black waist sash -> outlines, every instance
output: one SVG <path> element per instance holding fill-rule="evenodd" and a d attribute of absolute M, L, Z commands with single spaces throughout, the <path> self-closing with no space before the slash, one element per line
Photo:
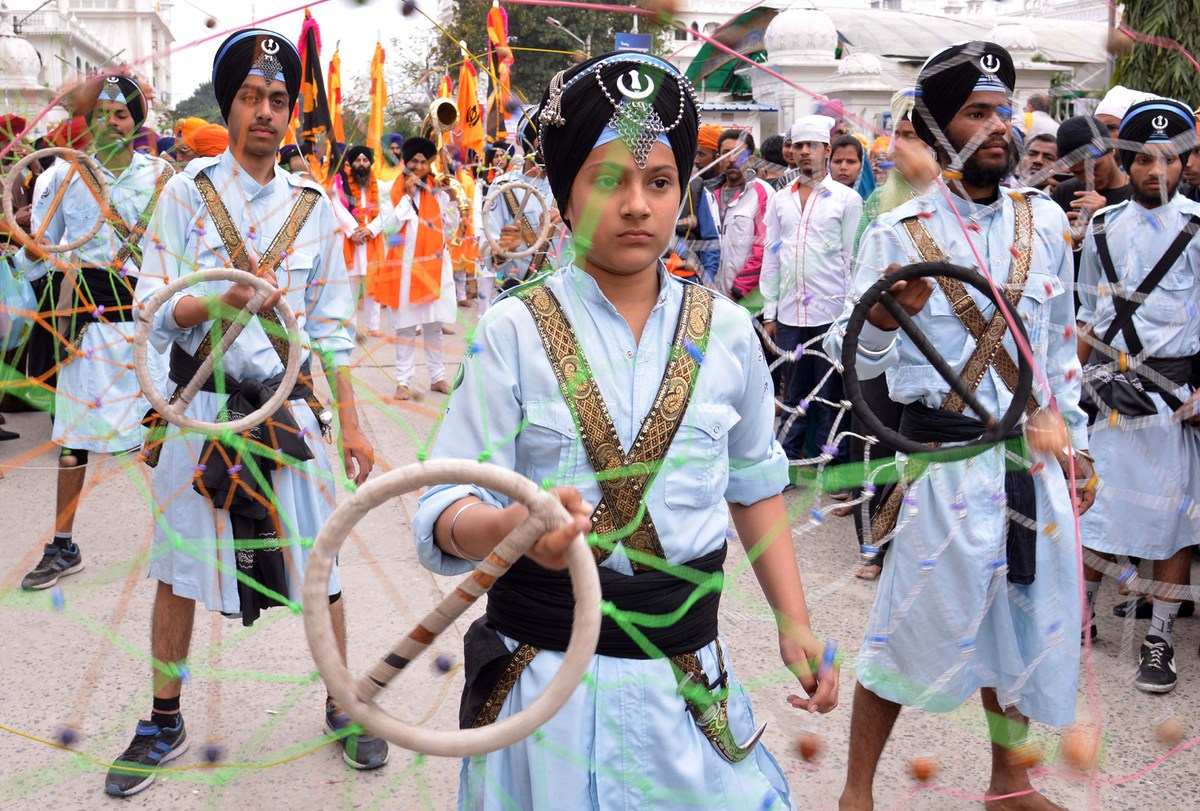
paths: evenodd
<path fill-rule="evenodd" d="M 228 511 L 234 539 L 238 589 L 243 625 L 250 626 L 264 609 L 285 604 L 289 593 L 286 563 L 279 542 L 283 521 L 274 508 L 273 472 L 287 464 L 287 459 L 306 461 L 314 457 L 286 403 L 263 423 L 241 434 L 243 443 L 229 445 L 211 437 L 204 442 L 192 487 L 219 509 Z M 264 381 L 225 379 L 224 389 L 228 395 L 220 420 L 235 419 L 259 409 L 277 391 L 283 377 L 282 373 Z M 174 343 L 170 360 L 170 380 L 184 387 L 200 369 L 201 362 Z M 310 364 L 304 362 L 288 400 L 302 399 L 311 403 L 315 398 L 310 382 Z M 201 386 L 203 391 L 216 392 L 215 378 L 211 377 Z"/>
<path fill-rule="evenodd" d="M 1036 530 L 1037 512 L 1033 478 L 1027 469 L 1012 470 L 1006 465 L 1004 484 L 1007 504 L 1010 515 L 1007 521 L 1007 576 L 1010 583 L 1028 585 L 1034 582 L 1036 570 Z M 976 440 L 985 430 L 984 424 L 979 420 L 966 414 L 931 408 L 919 402 L 905 405 L 900 427 L 901 435 L 916 441 L 930 443 L 943 443 Z M 939 449 L 938 460 L 964 459 L 982 453 L 992 446 L 957 449 L 952 447 Z M 1011 439 L 1022 437 L 1022 429 L 1019 425 L 1007 436 Z"/>
<path fill-rule="evenodd" d="M 106 267 L 84 266 L 78 269 L 72 290 L 68 328 L 65 337 L 69 343 L 74 344 L 88 324 L 99 321 L 115 322 L 134 322 L 133 312 L 134 296 L 132 284 L 128 279 Z M 54 273 L 51 288 L 58 291 L 62 274 Z"/>
<path fill-rule="evenodd" d="M 723 543 L 720 549 L 684 564 L 688 569 L 710 575 L 710 589 L 669 572 L 654 570 L 634 576 L 626 575 L 605 567 L 599 567 L 602 598 L 621 612 L 660 616 L 669 615 L 688 604 L 687 609 L 680 617 L 659 627 L 651 624 L 638 624 L 638 632 L 665 656 L 692 653 L 703 648 L 717 637 L 722 570 L 728 548 Z M 548 570 L 522 557 L 497 581 L 488 593 L 487 622 L 499 633 L 540 649 L 562 651 L 566 649 L 573 620 L 574 602 L 569 575 L 565 572 Z M 653 657 L 606 613 L 602 619 L 597 654 L 633 660 Z M 699 589 L 703 592 L 687 603 Z"/>
<path fill-rule="evenodd" d="M 1190 386 L 1194 360 L 1193 356 L 1179 358 L 1149 357 L 1141 359 L 1137 365 L 1153 371 L 1177 386 Z M 1161 394 L 1169 408 L 1176 410 L 1184 404 L 1175 395 L 1174 391 L 1166 389 L 1142 374 L 1136 372 L 1136 376 L 1144 391 Z M 1089 360 L 1089 365 L 1107 363 L 1111 360 L 1094 350 Z M 1155 409 L 1148 413 L 1157 413 Z M 1100 392 L 1102 398 L 1105 392 Z"/>

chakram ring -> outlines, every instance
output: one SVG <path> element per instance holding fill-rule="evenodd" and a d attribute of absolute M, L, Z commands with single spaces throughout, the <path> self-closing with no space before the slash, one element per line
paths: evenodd
<path fill-rule="evenodd" d="M 1024 353 L 1018 352 L 1016 360 L 1018 379 L 1009 407 L 999 420 L 980 404 L 959 373 L 948 364 L 928 337 L 891 295 L 889 290 L 896 282 L 928 277 L 950 277 L 983 291 L 994 307 L 998 307 L 996 296 L 987 279 L 977 271 L 944 262 L 923 262 L 905 266 L 880 278 L 857 302 L 846 326 L 841 357 L 844 392 L 853 409 L 854 416 L 866 429 L 863 433 L 872 435 L 883 444 L 905 454 L 929 454 L 934 450 L 931 446 L 907 438 L 881 421 L 864 399 L 856 367 L 861 331 L 873 306 L 881 303 L 899 324 L 905 334 L 952 388 L 967 404 L 967 409 L 983 422 L 985 429 L 977 439 L 954 445 L 954 449 L 984 446 L 1004 441 L 1021 418 L 1032 391 L 1033 370 Z M 1026 329 L 1018 313 L 1007 303 L 1012 317 L 1008 327 L 1016 330 L 1025 346 L 1029 346 Z M 1002 344 L 997 351 L 1007 351 Z"/>
<path fill-rule="evenodd" d="M 389 714 L 374 701 L 377 694 L 418 656 L 545 533 L 563 526 L 570 517 L 557 498 L 519 474 L 492 464 L 462 460 L 438 460 L 406 465 L 369 482 L 336 508 L 319 533 L 308 560 L 303 589 L 304 620 L 310 650 L 329 693 L 339 707 L 371 733 L 414 752 L 447 757 L 477 756 L 509 746 L 525 738 L 547 722 L 575 692 L 591 663 L 599 637 L 601 594 L 597 567 L 583 535 L 577 535 L 568 546 L 566 554 L 575 602 L 572 631 L 560 668 L 538 698 L 523 710 L 489 725 L 473 729 L 437 730 L 406 723 Z M 343 662 L 332 629 L 328 587 L 333 563 L 350 531 L 370 510 L 401 494 L 436 484 L 474 484 L 505 495 L 529 507 L 529 517 L 512 532 L 458 586 L 361 679 L 354 680 Z"/>
<path fill-rule="evenodd" d="M 510 181 L 493 185 L 483 202 L 482 215 L 484 223 L 488 222 L 490 214 L 502 197 L 505 191 L 511 191 L 515 193 L 519 190 L 525 190 L 526 194 L 519 198 L 519 209 L 513 217 L 514 225 L 523 214 L 531 197 L 540 204 L 543 215 L 540 219 L 539 229 L 534 243 L 519 251 L 505 251 L 500 246 L 498 240 L 485 225 L 483 229 L 485 237 L 492 251 L 493 256 L 503 260 L 513 260 L 532 256 L 551 237 L 553 226 L 549 214 L 550 209 L 544 195 L 531 183 L 524 181 Z"/>
<path fill-rule="evenodd" d="M 276 289 L 263 279 L 245 271 L 226 268 L 201 270 L 179 278 L 159 290 L 139 307 L 133 346 L 134 369 L 141 389 L 151 406 L 167 421 L 180 427 L 208 434 L 239 433 L 252 429 L 270 417 L 287 401 L 299 375 L 302 347 L 298 322 L 284 295 L 275 307 L 288 334 L 288 351 L 283 379 L 270 399 L 259 409 L 243 417 L 227 422 L 206 422 L 185 415 L 186 409 L 213 371 L 214 365 L 233 343 L 249 321 Z M 147 346 L 150 332 L 156 312 L 176 294 L 196 284 L 215 281 L 227 281 L 255 287 L 255 293 L 238 320 L 233 322 L 202 364 L 196 375 L 187 385 L 180 388 L 178 396 L 169 401 L 158 390 L 149 370 L 147 359 Z"/>
<path fill-rule="evenodd" d="M 66 176 L 62 180 L 54 204 L 42 221 L 47 221 L 52 217 L 61 201 L 61 196 L 71 179 L 70 175 L 79 171 L 78 165 L 89 164 L 99 187 L 99 215 L 90 229 L 71 242 L 56 244 L 36 244 L 37 249 L 44 253 L 65 253 L 78 249 L 92 240 L 107 221 L 106 212 L 110 203 L 110 194 L 106 180 L 95 159 L 83 152 L 62 147 L 50 147 L 33 152 L 20 160 L 7 172 L 3 183 L 2 212 L 4 227 L 23 247 L 35 242 L 34 236 L 26 232 L 17 225 L 14 208 L 13 195 L 15 183 L 34 162 L 47 157 L 61 157 L 70 164 Z"/>

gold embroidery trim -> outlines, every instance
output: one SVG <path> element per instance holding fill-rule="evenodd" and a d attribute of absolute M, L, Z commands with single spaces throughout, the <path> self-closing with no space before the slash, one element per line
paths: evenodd
<path fill-rule="evenodd" d="M 1001 344 L 1008 326 L 998 307 L 990 320 L 986 320 L 961 281 L 947 277 L 937 277 L 938 284 L 960 321 L 977 344 L 960 373 L 970 390 L 975 392 L 989 368 L 993 368 L 1010 391 L 1017 389 L 1018 367 Z M 1004 295 L 1010 310 L 1015 314 L 1032 264 L 1034 233 L 1032 206 L 1027 196 L 1014 196 L 1014 244 L 1018 247 Z M 897 484 L 872 518 L 871 531 L 873 542 L 880 544 L 895 527 L 907 484 L 902 481 Z M 901 222 L 922 259 L 929 262 L 947 261 L 947 257 L 918 217 L 909 217 Z M 951 389 L 941 404 L 941 409 L 961 414 L 966 406 L 960 395 Z M 925 465 L 914 464 L 905 477 L 911 481 L 917 479 Z M 1032 414 L 1038 406 L 1032 395 L 1025 406 L 1026 414 Z M 941 443 L 931 443 L 931 450 Z"/>
<path fill-rule="evenodd" d="M 495 723 L 504 703 L 520 676 L 535 656 L 539 653 L 539 649 L 531 645 L 521 643 L 513 653 L 500 678 L 480 710 L 472 725 L 473 729 Z"/>
<path fill-rule="evenodd" d="M 626 549 L 661 559 L 666 558 L 656 528 L 643 501 L 684 418 L 699 372 L 710 333 L 713 305 L 712 293 L 696 285 L 685 286 L 678 324 L 669 359 L 660 387 L 628 454 L 624 452 L 606 403 L 574 332 L 556 297 L 543 283 L 514 293 L 529 309 L 572 416 L 603 495 L 592 517 L 594 531 L 602 537 L 622 540 Z M 593 553 L 598 563 L 607 558 L 611 551 L 594 545 Z M 631 558 L 634 574 L 652 570 L 650 566 Z"/>

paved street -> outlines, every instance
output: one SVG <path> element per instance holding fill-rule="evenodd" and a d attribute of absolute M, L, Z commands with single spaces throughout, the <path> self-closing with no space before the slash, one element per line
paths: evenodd
<path fill-rule="evenodd" d="M 118 805 L 102 791 L 105 761 L 118 755 L 149 708 L 149 616 L 154 584 L 146 578 L 152 511 L 145 469 L 109 458 L 92 467 L 75 531 L 88 569 L 63 581 L 61 608 L 49 592 L 23 593 L 16 587 L 51 534 L 56 463 L 44 414 L 16 414 L 8 422 L 22 439 L 0 444 L 0 501 L 3 505 L 0 584 L 0 805 L 7 809 L 91 809 Z M 344 766 L 335 747 L 320 745 L 324 693 L 307 650 L 301 618 L 275 608 L 251 629 L 217 615 L 198 614 L 183 707 L 193 746 L 154 787 L 124 803 L 129 808 L 448 809 L 455 803 L 458 763 L 394 749 L 387 768 L 356 774 Z M 841 708 L 821 719 L 802 717 L 784 699 L 796 686 L 781 667 L 769 612 L 736 543 L 731 551 L 721 625 L 735 672 L 751 687 L 757 716 L 769 723 L 764 742 L 785 767 L 798 808 L 833 808 L 844 777 L 854 656 L 876 586 L 854 579 L 857 551 L 851 518 L 811 519 L 809 491 L 789 492 L 795 540 L 817 633 L 840 641 L 846 654 Z M 1166 697 L 1138 693 L 1130 683 L 1141 629 L 1110 616 L 1116 590 L 1106 581 L 1100 600 L 1100 638 L 1093 658 L 1085 661 L 1079 697 L 1080 718 L 1103 724 L 1105 747 L 1098 775 L 1085 777 L 1052 763 L 1037 781 L 1053 799 L 1073 809 L 1200 808 L 1200 777 L 1195 754 L 1187 750 L 1140 776 L 1169 751 L 1156 737 L 1154 719 L 1175 713 L 1190 737 L 1200 734 L 1200 619 L 1183 619 L 1176 625 L 1180 687 Z M 346 543 L 340 562 L 348 613 L 352 673 L 361 674 L 455 583 L 418 567 L 408 529 L 416 501 L 411 494 L 369 514 Z M 982 713 L 975 703 L 943 717 L 905 712 L 882 760 L 877 793 L 878 808 L 974 809 L 987 782 L 987 742 Z M 366 403 L 363 423 L 376 448 L 381 471 L 408 464 L 430 444 L 443 395 L 427 394 L 421 401 L 396 405 L 379 401 L 392 392 L 390 348 L 374 338 L 354 357 Z M 442 674 L 428 657 L 385 692 L 383 703 L 400 717 L 443 728 L 456 726 L 461 669 Z M 918 786 L 908 774 L 908 759 L 918 754 L 937 758 L 941 772 L 930 786 Z M 826 744 L 823 756 L 809 765 L 796 752 L 795 739 L 804 731 L 817 732 Z M 458 664 L 465 618 L 434 645 Z M 71 753 L 47 744 L 67 725 L 79 731 Z M 1034 728 L 1049 754 L 1057 747 L 1057 731 Z M 206 745 L 220 746 L 224 759 L 215 769 L 204 761 Z M 448 355 L 462 351 L 465 324 L 448 341 Z"/>

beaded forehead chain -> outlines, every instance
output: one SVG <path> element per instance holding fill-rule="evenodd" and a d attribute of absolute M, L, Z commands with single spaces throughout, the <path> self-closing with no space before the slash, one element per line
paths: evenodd
<path fill-rule="evenodd" d="M 655 74 L 659 74 L 662 78 L 673 77 L 681 88 L 681 97 L 685 91 L 693 104 L 697 105 L 694 90 L 687 79 L 668 70 L 656 60 L 626 56 L 599 62 L 571 78 L 570 82 L 565 82 L 565 71 L 561 71 L 552 78 L 546 105 L 538 119 L 543 126 L 561 127 L 567 123 L 560 112 L 563 93 L 570 87 L 590 75 L 594 77 L 601 91 L 614 110 L 606 126 L 615 132 L 629 150 L 639 168 L 645 167 L 651 149 L 659 137 L 673 130 L 682 121 L 684 106 L 682 98 L 674 121 L 669 125 L 664 125 L 653 105 L 655 94 L 658 89 Z M 613 64 L 629 64 L 629 69 L 619 75 L 615 83 L 620 99 L 615 98 L 603 81 L 600 69 Z M 658 69 L 653 71 L 643 71 L 647 67 Z"/>

